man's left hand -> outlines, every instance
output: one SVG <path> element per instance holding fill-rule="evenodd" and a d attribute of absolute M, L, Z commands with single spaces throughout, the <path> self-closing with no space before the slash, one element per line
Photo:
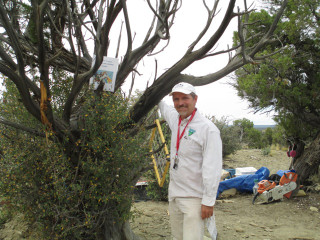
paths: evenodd
<path fill-rule="evenodd" d="M 202 219 L 211 218 L 209 217 L 213 216 L 213 214 L 214 206 L 211 206 L 201 205 L 201 215 Z"/>

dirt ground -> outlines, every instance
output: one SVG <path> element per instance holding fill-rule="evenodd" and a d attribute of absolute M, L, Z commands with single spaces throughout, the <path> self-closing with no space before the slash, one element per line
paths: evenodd
<path fill-rule="evenodd" d="M 215 215 L 218 232 L 220 240 L 258 239 L 265 240 L 320 240 L 320 194 L 316 193 L 306 192 L 306 196 L 295 197 L 278 202 L 266 204 L 258 204 L 252 205 L 252 195 L 245 193 L 237 193 L 236 195 L 226 198 L 220 198 L 217 202 L 215 208 Z M 143 240 L 161 240 L 170 239 L 170 232 L 168 206 L 168 202 L 141 201 L 134 204 L 132 210 L 134 214 L 134 218 L 131 223 L 133 231 Z M 286 170 L 290 163 L 290 159 L 286 156 L 286 152 L 273 150 L 270 155 L 266 156 L 262 155 L 260 150 L 241 150 L 224 161 L 224 168 L 249 167 L 254 167 L 258 169 L 263 166 L 268 168 L 271 174 L 275 173 L 279 170 Z"/>

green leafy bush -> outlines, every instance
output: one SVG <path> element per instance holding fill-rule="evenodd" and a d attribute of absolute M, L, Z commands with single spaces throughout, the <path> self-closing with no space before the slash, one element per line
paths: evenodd
<path fill-rule="evenodd" d="M 169 177 L 169 173 L 166 174 L 165 179 L 164 185 L 161 188 L 159 185 L 155 175 L 154 171 L 150 170 L 145 175 L 149 181 L 146 190 L 147 191 L 147 195 L 150 199 L 158 201 L 168 201 L 168 195 Z"/>
<path fill-rule="evenodd" d="M 0 228 L 2 227 L 1 224 L 2 225 L 8 222 L 12 217 L 12 211 L 9 206 L 4 205 L 5 200 L 2 200 L 1 203 L 2 207 L 1 205 L 0 211 Z"/>
<path fill-rule="evenodd" d="M 238 150 L 241 149 L 241 145 L 239 136 L 238 131 L 239 133 L 239 127 L 237 126 L 229 125 L 228 122 L 227 118 L 223 117 L 219 120 L 215 119 L 214 122 L 220 131 L 223 147 L 223 157 L 234 153 Z"/>
<path fill-rule="evenodd" d="M 73 139 L 64 139 L 63 143 L 57 142 L 52 133 L 48 141 L 44 138 L 32 136 L 28 134 L 6 129 L 6 136 L 15 141 L 10 141 L 2 135 L 0 139 L 3 150 L 3 155 L 0 164 L 0 193 L 8 199 L 15 206 L 17 210 L 24 213 L 27 221 L 40 229 L 44 239 L 98 239 L 103 224 L 107 222 L 126 221 L 130 216 L 131 199 L 134 185 L 146 161 L 145 155 L 147 151 L 144 145 L 145 138 L 144 133 L 131 137 L 121 123 L 125 122 L 128 111 L 128 104 L 117 94 L 113 95 L 103 94 L 100 98 L 94 95 L 88 96 L 82 106 L 82 110 L 78 120 L 79 128 L 79 137 L 73 145 Z"/>

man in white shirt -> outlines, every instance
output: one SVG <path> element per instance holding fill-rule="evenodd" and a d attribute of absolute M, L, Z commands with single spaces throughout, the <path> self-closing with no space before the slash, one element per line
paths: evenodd
<path fill-rule="evenodd" d="M 182 82 L 174 86 L 170 95 L 173 99 L 174 107 L 169 106 L 162 101 L 159 104 L 161 114 L 167 122 L 172 132 L 171 139 L 171 153 L 169 195 L 169 206 L 171 229 L 173 239 L 178 240 L 203 240 L 205 220 L 211 227 L 212 239 L 216 239 L 216 232 L 213 213 L 216 196 L 222 169 L 222 144 L 219 129 L 209 120 L 201 115 L 196 109 L 197 95 L 194 87 L 190 84 Z"/>

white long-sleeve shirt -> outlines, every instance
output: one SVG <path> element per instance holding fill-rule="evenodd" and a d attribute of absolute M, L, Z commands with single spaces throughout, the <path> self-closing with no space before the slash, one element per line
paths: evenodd
<path fill-rule="evenodd" d="M 176 154 L 176 147 L 179 118 L 179 114 L 173 107 L 167 105 L 162 101 L 158 104 L 163 117 L 167 122 L 171 130 L 171 150 L 169 194 L 169 201 L 170 201 L 178 197 L 196 197 L 202 199 L 202 204 L 208 206 L 212 206 L 214 205 L 221 175 L 222 165 L 222 143 L 219 129 L 211 121 L 204 117 L 197 111 L 196 112 L 193 119 L 188 125 L 184 134 L 180 141 L 180 145 L 178 153 L 179 162 L 177 169 L 173 169 L 174 162 L 174 158 Z M 190 117 L 181 121 L 180 134 L 182 133 Z"/>

